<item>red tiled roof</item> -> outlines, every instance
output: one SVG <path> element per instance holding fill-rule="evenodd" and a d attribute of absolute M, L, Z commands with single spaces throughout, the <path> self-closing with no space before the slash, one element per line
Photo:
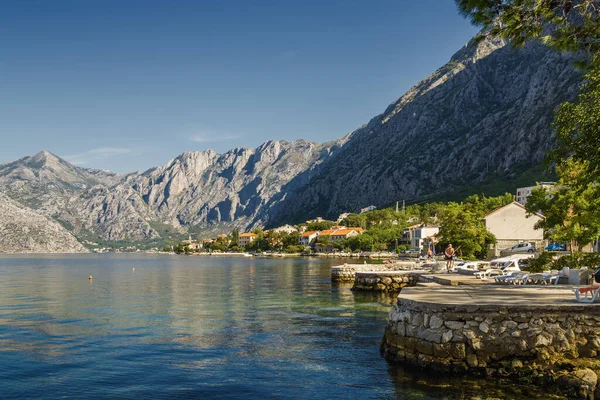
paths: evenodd
<path fill-rule="evenodd" d="M 327 230 L 325 230 L 320 233 L 319 236 L 328 236 L 334 233 L 337 230 L 331 229 Z"/>
<path fill-rule="evenodd" d="M 317 231 L 307 231 L 309 232 L 305 232 L 300 235 L 300 236 L 304 237 L 308 237 L 318 233 Z"/>
<path fill-rule="evenodd" d="M 253 233 L 243 233 L 238 236 L 240 237 L 258 237 L 258 235 Z"/>

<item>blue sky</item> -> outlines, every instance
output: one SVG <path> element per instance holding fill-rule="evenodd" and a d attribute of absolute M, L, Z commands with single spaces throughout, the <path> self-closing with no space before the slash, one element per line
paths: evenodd
<path fill-rule="evenodd" d="M 211 148 L 221 153 L 238 146 L 255 147 L 268 139 L 330 141 L 353 131 L 379 113 L 421 79 L 440 67 L 476 33 L 476 29 L 458 14 L 453 0 L 300 1 L 274 0 L 146 0 L 142 1 L 4 0 L 0 20 L 0 164 L 46 149 L 81 166 L 128 172 L 160 165 L 183 152 Z"/>

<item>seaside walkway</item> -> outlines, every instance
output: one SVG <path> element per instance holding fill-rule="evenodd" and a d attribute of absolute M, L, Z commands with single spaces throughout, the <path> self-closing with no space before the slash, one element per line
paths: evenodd
<path fill-rule="evenodd" d="M 451 306 L 492 306 L 496 309 L 500 307 L 504 307 L 551 308 L 559 309 L 571 307 L 593 309 L 600 311 L 600 303 L 590 304 L 576 302 L 573 292 L 573 286 L 567 285 L 549 285 L 539 286 L 533 285 L 525 286 L 503 285 L 493 284 L 493 281 L 473 280 L 490 284 L 485 286 L 477 285 L 443 286 L 438 286 L 429 290 L 418 287 L 409 287 L 403 288 L 398 297 L 398 301 L 407 301 L 423 303 L 434 307 L 438 305 L 442 307 Z"/>

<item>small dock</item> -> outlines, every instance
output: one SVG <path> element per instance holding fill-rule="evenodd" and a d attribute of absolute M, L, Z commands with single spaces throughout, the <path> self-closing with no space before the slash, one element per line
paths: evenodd
<path fill-rule="evenodd" d="M 398 261 L 398 262 L 382 264 L 347 264 L 339 265 L 331 268 L 331 279 L 332 283 L 355 283 L 356 272 L 380 272 L 401 271 L 424 270 L 431 272 L 440 268 L 436 263 L 427 263 L 412 261 Z"/>

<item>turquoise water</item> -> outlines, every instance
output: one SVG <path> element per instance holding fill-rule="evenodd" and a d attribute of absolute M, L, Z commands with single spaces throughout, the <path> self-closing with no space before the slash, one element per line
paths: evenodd
<path fill-rule="evenodd" d="M 0 258 L 0 398 L 71 399 L 117 398 L 122 399 L 162 398 L 277 399 L 299 398 L 304 399 L 475 398 L 500 397 L 497 382 L 482 387 L 480 381 L 444 380 L 438 377 L 389 365 L 379 354 L 379 347 L 391 300 L 368 294 L 355 294 L 346 286 L 331 286 L 328 268 L 340 260 L 195 257 L 138 255 L 83 255 L 79 256 L 17 256 Z M 521 392 L 510 392 L 513 398 Z"/>

